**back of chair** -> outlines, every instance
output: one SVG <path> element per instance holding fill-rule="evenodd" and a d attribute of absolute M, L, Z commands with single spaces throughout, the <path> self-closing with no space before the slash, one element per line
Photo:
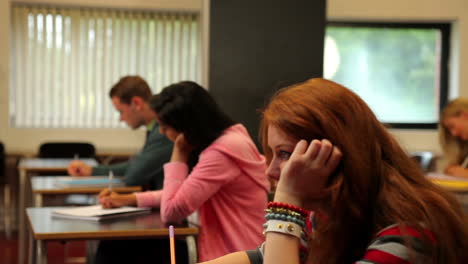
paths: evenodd
<path fill-rule="evenodd" d="M 44 158 L 74 158 L 77 154 L 81 158 L 94 158 L 96 153 L 95 152 L 95 148 L 93 144 L 85 142 L 48 142 L 40 145 L 39 151 L 39 157 Z"/>
<path fill-rule="evenodd" d="M 420 168 L 425 172 L 429 172 L 429 171 L 433 170 L 434 164 L 434 155 L 432 152 L 428 151 L 417 151 L 419 152 L 414 152 L 410 154 L 410 157 L 419 164 Z"/>
<path fill-rule="evenodd" d="M 6 181 L 5 169 L 6 167 L 6 157 L 4 145 L 1 141 L 0 144 L 0 185 L 3 185 Z"/>

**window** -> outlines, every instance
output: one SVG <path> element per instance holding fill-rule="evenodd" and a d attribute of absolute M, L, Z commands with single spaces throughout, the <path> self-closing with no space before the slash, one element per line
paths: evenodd
<path fill-rule="evenodd" d="M 326 28 L 324 64 L 324 77 L 342 84 L 353 90 L 363 98 L 376 114 L 380 121 L 396 128 L 435 128 L 438 122 L 440 109 L 446 104 L 447 100 L 448 72 L 447 73 L 450 28 L 450 24 L 356 23 L 332 22 Z"/>
<path fill-rule="evenodd" d="M 108 90 L 124 75 L 139 75 L 146 79 L 155 93 L 166 85 L 182 80 L 200 81 L 200 44 L 199 15 L 192 12 L 165 12 L 66 7 L 53 7 L 14 3 L 12 7 L 11 66 L 12 70 L 10 92 L 10 115 L 11 125 L 15 127 L 56 128 L 72 127 L 89 128 L 107 128 L 124 126 L 118 122 L 118 114 L 113 108 L 108 96 Z"/>

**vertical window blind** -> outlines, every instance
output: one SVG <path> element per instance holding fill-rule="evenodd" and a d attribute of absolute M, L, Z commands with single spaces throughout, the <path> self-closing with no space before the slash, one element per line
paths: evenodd
<path fill-rule="evenodd" d="M 181 80 L 191 80 L 199 82 L 201 78 L 200 29 L 199 14 L 191 12 L 165 12 L 41 6 L 22 4 L 12 4 L 11 52 L 10 118 L 12 127 L 51 128 L 109 128 L 122 126 L 118 121 L 118 114 L 113 108 L 107 92 L 124 75 L 139 75 L 146 79 L 155 93 L 165 86 Z"/>

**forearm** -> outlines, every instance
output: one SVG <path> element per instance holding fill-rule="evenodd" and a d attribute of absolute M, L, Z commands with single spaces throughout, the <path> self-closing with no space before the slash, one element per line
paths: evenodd
<path fill-rule="evenodd" d="M 282 264 L 286 263 L 291 264 L 300 264 L 299 255 L 299 239 L 296 237 L 284 234 L 272 232 L 268 232 L 266 235 L 266 239 L 264 257 L 264 264 Z"/>
<path fill-rule="evenodd" d="M 264 257 L 264 262 L 262 263 L 273 264 L 280 263 L 299 264 L 299 238 L 290 235 L 273 232 L 267 232 L 266 237 Z M 274 201 L 294 205 L 302 208 L 302 204 L 301 200 L 279 191 L 275 194 Z"/>
<path fill-rule="evenodd" d="M 196 191 L 190 188 L 180 191 L 180 189 L 182 186 L 188 173 L 188 168 L 185 163 L 175 162 L 171 162 L 164 165 L 164 173 L 165 177 L 163 190 L 164 194 L 161 200 L 161 218 L 166 222 L 176 222 L 180 220 L 189 215 L 192 211 L 188 206 L 187 202 L 193 199 L 186 196 L 195 192 Z"/>
<path fill-rule="evenodd" d="M 246 253 L 242 251 L 243 252 L 238 252 L 232 253 L 210 261 L 204 262 L 201 264 L 251 264 L 249 259 Z"/>
<path fill-rule="evenodd" d="M 160 206 L 161 202 L 162 192 L 164 192 L 160 190 L 158 191 L 151 191 L 135 193 L 137 206 L 140 207 L 150 207 L 154 208 Z"/>

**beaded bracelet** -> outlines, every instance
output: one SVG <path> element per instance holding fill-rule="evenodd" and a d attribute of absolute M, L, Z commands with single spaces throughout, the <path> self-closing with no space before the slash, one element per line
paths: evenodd
<path fill-rule="evenodd" d="M 279 213 L 294 216 L 305 218 L 299 213 L 295 211 L 288 209 L 282 208 L 272 207 L 268 209 L 265 209 L 265 212 L 270 213 Z"/>
<path fill-rule="evenodd" d="M 310 211 L 304 209 L 297 206 L 292 205 L 284 203 L 278 202 L 269 202 L 267 207 L 270 209 L 273 208 L 283 208 L 291 210 L 301 214 L 303 217 L 307 217 L 309 215 Z"/>
<path fill-rule="evenodd" d="M 265 215 L 265 219 L 270 220 L 278 220 L 290 222 L 293 222 L 299 225 L 303 228 L 307 227 L 306 226 L 305 220 L 301 217 L 301 218 L 293 216 L 276 213 L 268 213 Z"/>

